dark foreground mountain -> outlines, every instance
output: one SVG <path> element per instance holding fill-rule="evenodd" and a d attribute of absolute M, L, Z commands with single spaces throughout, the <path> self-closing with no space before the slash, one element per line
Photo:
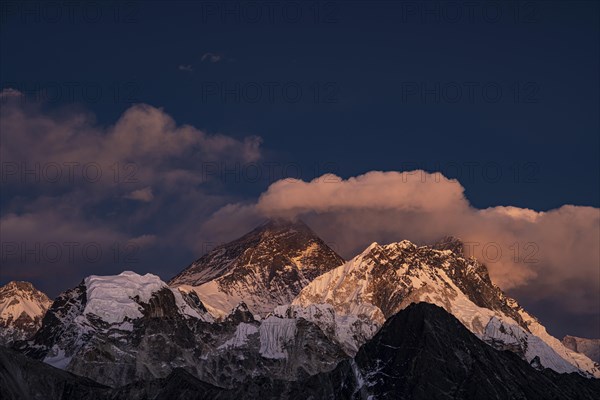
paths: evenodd
<path fill-rule="evenodd" d="M 361 347 L 355 358 L 343 361 L 331 372 L 317 374 L 299 381 L 288 381 L 273 379 L 268 376 L 259 376 L 231 389 L 224 389 L 201 381 L 182 369 L 176 369 L 165 378 L 131 384 L 117 389 L 110 389 L 7 350 L 2 350 L 0 373 L 0 388 L 7 398 L 32 398 L 43 393 L 45 399 L 90 398 L 88 393 L 95 393 L 97 399 L 278 399 L 472 399 L 600 399 L 600 380 L 585 378 L 577 374 L 559 374 L 549 370 L 537 371 L 512 352 L 495 350 L 477 338 L 454 317 L 441 308 L 425 302 L 411 305 L 388 319 L 380 331 L 367 343 Z"/>
<path fill-rule="evenodd" d="M 357 388 L 363 397 L 370 394 L 380 398 L 424 399 L 576 399 L 598 398 L 600 394 L 600 380 L 583 378 L 578 374 L 558 374 L 551 370 L 537 371 L 512 352 L 497 350 L 487 345 L 465 328 L 457 319 L 442 308 L 426 303 L 417 303 L 410 306 L 387 321 L 377 335 L 359 350 L 354 362 L 354 373 L 359 376 Z"/>
<path fill-rule="evenodd" d="M 4 347 L 0 347 L 0 391 L 2 399 L 7 400 L 52 399 L 71 399 L 94 400 L 98 398 L 107 398 L 110 389 L 93 381 L 53 367 L 45 363 L 31 359 L 15 351 Z"/>

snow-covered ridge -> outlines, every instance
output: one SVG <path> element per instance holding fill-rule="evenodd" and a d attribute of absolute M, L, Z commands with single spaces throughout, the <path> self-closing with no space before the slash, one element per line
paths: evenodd
<path fill-rule="evenodd" d="M 333 341 L 338 344 L 350 356 L 355 355 L 358 350 L 359 346 L 375 335 L 382 325 L 379 321 L 357 316 L 353 314 L 338 314 L 332 305 L 328 304 L 312 304 L 305 307 L 296 305 L 279 306 L 274 310 L 273 315 L 282 318 L 291 318 L 295 319 L 302 318 L 315 324 Z"/>
<path fill-rule="evenodd" d="M 84 279 L 87 301 L 82 315 L 91 314 L 110 324 L 115 324 L 130 320 L 134 320 L 143 317 L 142 308 L 142 303 L 148 303 L 154 294 L 162 290 L 167 290 L 172 292 L 179 313 L 186 317 L 191 317 L 203 320 L 212 319 L 193 307 L 186 299 L 187 294 L 183 291 L 171 288 L 157 276 L 149 273 L 143 276 L 131 271 L 125 271 L 117 275 L 109 276 L 102 276 L 92 275 Z"/>
<path fill-rule="evenodd" d="M 143 317 L 139 302 L 148 303 L 153 293 L 168 286 L 157 276 L 152 274 L 140 275 L 130 271 L 125 271 L 120 274 L 113 276 L 102 276 L 92 275 L 84 279 L 87 291 L 87 303 L 83 314 L 94 314 L 109 323 L 115 323 L 124 321 L 127 318 L 132 320 Z M 134 300 L 134 296 L 138 298 L 138 301 Z"/>
<path fill-rule="evenodd" d="M 236 330 L 233 336 L 217 348 L 220 349 L 239 348 L 245 346 L 248 342 L 250 336 L 260 333 L 258 329 L 255 325 L 247 323 L 241 322 L 236 328 Z"/>
<path fill-rule="evenodd" d="M 516 352 L 530 362 L 537 356 L 544 366 L 562 373 L 580 371 L 600 378 L 600 367 L 586 356 L 569 350 L 547 332 L 540 323 L 490 281 L 485 267 L 474 259 L 466 259 L 454 242 L 444 244 L 444 248 L 439 249 L 434 246 L 418 246 L 407 241 L 382 245 L 374 243 L 352 260 L 320 276 L 304 288 L 292 303 L 296 313 L 311 315 L 310 308 L 317 304 L 328 304 L 333 307 L 336 316 L 352 316 L 364 321 L 370 320 L 380 325 L 389 317 L 413 303 L 423 301 L 441 306 L 456 317 L 472 332 L 495 347 L 505 348 Z M 353 343 L 347 343 L 345 348 L 356 348 L 366 339 L 346 334 L 346 339 Z M 308 309 L 303 313 L 299 308 Z M 448 244 L 452 245 L 453 249 L 448 249 Z"/>

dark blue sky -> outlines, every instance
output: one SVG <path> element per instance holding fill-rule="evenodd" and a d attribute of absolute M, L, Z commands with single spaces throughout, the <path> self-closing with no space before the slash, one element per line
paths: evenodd
<path fill-rule="evenodd" d="M 103 89 L 98 101 L 88 105 L 103 123 L 114 122 L 131 100 L 162 107 L 180 123 L 188 123 L 206 130 L 240 137 L 250 134 L 262 136 L 265 148 L 283 162 L 299 162 L 304 179 L 333 166 L 344 177 L 375 169 L 402 170 L 413 164 L 460 177 L 474 206 L 512 205 L 544 210 L 568 203 L 598 206 L 600 201 L 598 183 L 599 115 L 598 2 L 578 2 L 476 2 L 470 7 L 441 2 L 321 2 L 319 6 L 278 3 L 253 8 L 253 3 L 186 2 L 163 4 L 156 2 L 67 9 L 35 8 L 28 14 L 16 2 L 2 30 L 2 86 L 12 85 L 27 92 L 45 84 L 59 101 L 95 99 L 97 84 Z M 203 53 L 218 53 L 224 58 L 218 63 L 200 62 Z M 70 95 L 68 82 L 83 85 Z M 193 71 L 178 71 L 180 65 L 192 65 Z M 502 175 L 497 183 L 493 176 L 500 165 Z M 521 179 L 515 178 L 516 170 L 522 170 Z"/>
<path fill-rule="evenodd" d="M 0 84 L 44 100 L 48 108 L 79 107 L 94 113 L 100 126 L 112 125 L 133 102 L 162 107 L 176 122 L 239 139 L 253 135 L 262 137 L 263 161 L 276 164 L 273 176 L 264 176 L 257 182 L 238 182 L 233 179 L 209 189 L 241 199 L 255 199 L 273 180 L 288 176 L 310 179 L 329 171 L 345 178 L 374 170 L 410 170 L 421 168 L 459 179 L 472 206 L 479 208 L 510 205 L 542 211 L 568 204 L 600 207 L 599 2 L 592 2 L 412 2 L 187 2 L 109 2 L 87 6 L 12 2 L 2 3 Z M 184 250 L 165 259 L 177 266 L 148 268 L 175 273 L 197 254 Z M 16 195 L 14 187 L 1 195 L 5 207 Z M 40 286 L 54 294 L 65 288 L 40 282 Z M 68 281 L 76 281 L 91 271 L 87 269 Z M 167 263 L 155 254 L 146 261 Z M 589 332 L 590 326 L 582 322 L 581 331 Z M 154 220 L 152 227 L 160 230 L 161 224 Z"/>

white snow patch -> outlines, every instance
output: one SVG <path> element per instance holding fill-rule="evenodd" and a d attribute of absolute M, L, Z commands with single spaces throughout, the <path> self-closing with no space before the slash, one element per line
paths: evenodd
<path fill-rule="evenodd" d="M 64 350 L 54 346 L 48 354 L 43 361 L 48 364 L 60 369 L 66 369 L 72 358 L 66 356 Z"/>
<path fill-rule="evenodd" d="M 241 323 L 237 326 L 234 336 L 217 348 L 221 349 L 232 348 L 237 348 L 242 347 L 248 342 L 248 337 L 259 332 L 259 329 L 255 326 L 251 324 L 245 323 Z"/>
<path fill-rule="evenodd" d="M 195 309 L 189 305 L 183 297 L 186 292 L 178 288 L 174 288 L 170 290 L 172 291 L 178 308 L 181 314 L 189 318 L 195 318 L 204 321 L 208 322 L 212 322 L 215 320 L 209 315 L 201 314 Z"/>
<path fill-rule="evenodd" d="M 273 315 L 283 318 L 302 318 L 314 323 L 329 337 L 341 345 L 346 353 L 351 356 L 355 355 L 358 349 L 363 342 L 371 338 L 379 329 L 381 324 L 367 317 L 350 314 L 338 314 L 332 305 L 328 304 L 311 304 L 305 307 L 298 305 L 288 305 L 275 308 Z"/>
<path fill-rule="evenodd" d="M 235 308 L 235 307 L 244 300 L 240 296 L 233 294 L 228 294 L 221 291 L 219 283 L 215 280 L 196 287 L 191 286 L 187 286 L 183 289 L 187 291 L 193 290 L 198 296 L 209 312 L 211 314 L 216 318 L 220 319 L 225 317 L 230 314 L 231 310 Z"/>
<path fill-rule="evenodd" d="M 294 339 L 296 332 L 296 319 L 280 318 L 270 316 L 261 323 L 259 331 L 260 335 L 260 348 L 259 352 L 264 358 L 278 359 L 287 358 L 287 352 L 285 349 L 285 345 Z"/>
<path fill-rule="evenodd" d="M 99 317 L 103 320 L 109 323 L 115 323 L 123 321 L 127 318 L 132 319 L 136 319 L 142 317 L 140 306 L 133 298 L 138 296 L 140 302 L 148 303 L 153 293 L 168 286 L 157 276 L 152 274 L 140 275 L 130 271 L 125 271 L 118 275 L 110 276 L 100 276 L 92 275 L 84 279 L 87 291 L 87 303 L 84 311 L 84 315 L 93 314 Z"/>

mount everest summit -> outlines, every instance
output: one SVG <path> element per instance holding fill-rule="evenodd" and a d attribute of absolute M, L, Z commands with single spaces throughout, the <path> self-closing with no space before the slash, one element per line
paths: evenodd
<path fill-rule="evenodd" d="M 386 335 L 402 331 L 402 324 L 389 322 L 416 303 L 427 303 L 439 306 L 442 311 L 428 312 L 420 317 L 432 322 L 439 317 L 446 329 L 454 329 L 445 314 L 460 322 L 462 328 L 487 350 L 473 354 L 454 343 L 464 362 L 489 364 L 487 374 L 504 377 L 495 355 L 510 352 L 509 365 L 516 359 L 535 375 L 549 369 L 558 376 L 581 376 L 584 382 L 595 382 L 600 375 L 600 365 L 588 357 L 587 344 L 565 344 L 548 334 L 543 326 L 514 300 L 505 295 L 491 280 L 484 265 L 462 253 L 462 245 L 457 239 L 448 238 L 432 246 L 419 246 L 407 241 L 382 245 L 374 243 L 347 263 L 304 223 L 272 220 L 232 242 L 218 247 L 201 257 L 167 283 L 152 274 L 140 275 L 129 271 L 113 276 L 88 276 L 76 287 L 64 292 L 51 304 L 38 295 L 37 326 L 27 334 L 5 335 L 15 318 L 3 325 L 3 338 L 17 353 L 1 358 L 12 362 L 25 355 L 30 360 L 40 362 L 40 371 L 53 367 L 92 381 L 108 393 L 122 387 L 134 398 L 141 392 L 131 389 L 140 382 L 166 382 L 176 377 L 199 387 L 212 388 L 225 397 L 256 381 L 266 380 L 272 389 L 282 384 L 292 394 L 294 385 L 324 379 L 330 386 L 329 398 L 366 398 L 372 394 L 384 398 L 407 390 L 405 377 L 392 384 L 376 374 L 400 373 L 405 366 L 400 355 L 393 360 L 394 369 L 385 372 L 378 358 L 383 346 L 377 338 L 385 328 Z M 494 385 L 500 383 L 490 383 L 490 398 L 511 398 Z M 453 398 L 475 398 L 458 391 Z M 11 295 L 5 295 L 0 300 L 9 305 Z M 413 393 L 400 398 L 422 398 Z M 354 389 L 347 393 L 336 385 Z M 405 354 L 408 349 L 398 349 L 398 354 Z M 265 396 L 274 399 L 274 391 Z"/>
<path fill-rule="evenodd" d="M 220 246 L 197 260 L 170 281 L 169 285 L 187 291 L 194 291 L 214 315 L 223 316 L 229 313 L 231 309 L 241 302 L 245 303 L 253 314 L 264 316 L 272 311 L 276 306 L 291 303 L 303 287 L 320 275 L 343 263 L 343 259 L 302 222 L 290 223 L 283 220 L 270 220 L 246 235 L 230 243 Z"/>

